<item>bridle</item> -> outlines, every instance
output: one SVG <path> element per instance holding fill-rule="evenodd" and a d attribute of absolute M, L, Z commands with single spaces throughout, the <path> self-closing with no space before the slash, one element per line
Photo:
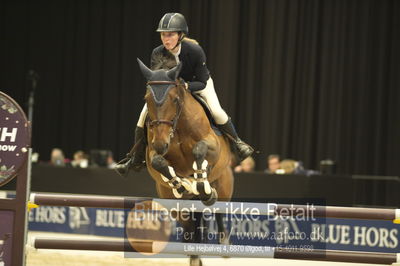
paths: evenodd
<path fill-rule="evenodd" d="M 177 110 L 175 115 L 173 119 L 171 120 L 166 120 L 162 119 L 152 120 L 147 122 L 149 128 L 152 128 L 160 125 L 161 124 L 166 124 L 170 126 L 171 126 L 171 130 L 170 135 L 172 139 L 176 130 L 177 124 L 177 123 L 182 112 L 183 101 L 182 101 L 179 97 L 175 99 L 175 103 L 177 107 Z M 146 86 L 157 85 L 172 85 L 179 86 L 181 82 L 177 81 L 148 81 Z"/>

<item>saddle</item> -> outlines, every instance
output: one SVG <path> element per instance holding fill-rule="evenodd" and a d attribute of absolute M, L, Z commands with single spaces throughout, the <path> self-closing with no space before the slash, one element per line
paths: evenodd
<path fill-rule="evenodd" d="M 216 135 L 218 136 L 222 136 L 224 135 L 220 129 L 218 128 L 217 124 L 214 119 L 211 113 L 209 106 L 204 99 L 199 96 L 199 95 L 192 93 L 192 95 L 200 104 L 203 108 L 210 123 L 211 127 Z M 236 159 L 234 160 L 239 161 L 241 161 L 238 154 L 239 154 L 235 144 L 234 145 L 234 141 L 230 140 L 229 143 L 230 148 Z"/>
<path fill-rule="evenodd" d="M 203 108 L 210 123 L 210 125 L 216 135 L 221 136 L 223 135 L 221 131 L 218 127 L 211 113 L 209 105 L 204 101 L 205 100 L 198 95 L 193 93 L 192 94 L 192 95 L 200 104 Z"/>

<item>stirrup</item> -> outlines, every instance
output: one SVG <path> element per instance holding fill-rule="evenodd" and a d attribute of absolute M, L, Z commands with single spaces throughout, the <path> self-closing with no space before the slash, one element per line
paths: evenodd
<path fill-rule="evenodd" d="M 146 165 L 145 161 L 135 162 L 134 161 L 134 157 L 128 158 L 130 157 L 127 157 L 125 158 L 119 162 L 117 164 L 114 169 L 119 175 L 123 177 L 127 177 L 128 174 L 131 169 L 136 172 L 138 172 L 142 170 L 142 169 L 146 167 Z"/>
<path fill-rule="evenodd" d="M 253 154 L 254 150 L 251 146 L 241 140 L 237 140 L 239 141 L 235 141 L 236 147 L 237 149 L 239 162 L 243 161 L 245 159 Z"/>
<path fill-rule="evenodd" d="M 115 171 L 122 177 L 126 177 L 129 171 L 129 170 L 131 163 L 132 158 L 127 157 L 118 162 L 114 168 Z"/>

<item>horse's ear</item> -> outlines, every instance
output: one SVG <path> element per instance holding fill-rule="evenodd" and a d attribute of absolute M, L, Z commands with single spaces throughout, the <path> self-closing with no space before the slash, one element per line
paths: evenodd
<path fill-rule="evenodd" d="M 153 73 L 153 71 L 148 68 L 138 57 L 137 59 L 138 63 L 141 71 L 145 78 L 148 80 L 152 77 Z"/>
<path fill-rule="evenodd" d="M 182 63 L 180 62 L 179 64 L 167 72 L 168 77 L 172 80 L 176 80 L 178 77 L 180 73 L 182 67 Z"/>

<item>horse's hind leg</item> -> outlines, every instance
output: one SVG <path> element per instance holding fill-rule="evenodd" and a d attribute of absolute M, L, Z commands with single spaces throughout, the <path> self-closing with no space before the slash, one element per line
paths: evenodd
<path fill-rule="evenodd" d="M 225 170 L 219 179 L 212 183 L 212 186 L 218 190 L 219 200 L 224 201 L 230 201 L 232 197 L 233 193 L 233 188 L 234 182 L 232 170 L 228 165 Z M 218 227 L 219 239 L 220 244 L 227 244 L 225 245 L 231 244 L 230 239 L 230 235 L 232 233 L 228 231 L 225 227 L 223 221 L 224 214 L 220 213 L 216 213 L 215 216 Z M 229 218 L 229 213 L 228 216 Z"/>
<path fill-rule="evenodd" d="M 192 232 L 194 232 L 194 236 L 193 241 L 195 243 L 202 243 L 205 238 L 204 232 L 205 234 L 205 232 L 206 227 L 201 223 L 204 222 L 203 217 L 203 213 L 201 212 L 194 212 L 194 220 L 193 222 L 194 228 L 191 228 Z M 202 261 L 198 255 L 190 255 L 190 266 L 200 266 L 202 265 Z"/>
<path fill-rule="evenodd" d="M 190 217 L 184 216 L 183 219 L 178 219 L 178 223 L 179 222 L 183 228 L 182 241 L 184 243 L 202 243 L 204 239 L 204 225 L 202 225 L 203 216 L 203 212 L 192 212 Z M 190 266 L 198 266 L 202 265 L 201 258 L 197 255 L 189 255 L 190 261 Z"/>
<path fill-rule="evenodd" d="M 209 148 L 205 140 L 197 142 L 193 148 L 194 161 L 193 166 L 194 172 L 194 176 L 197 182 L 196 187 L 197 191 L 200 195 L 200 197 L 205 205 L 212 205 L 217 199 L 217 193 L 215 189 L 211 187 L 209 182 L 207 178 L 208 172 L 209 174 L 208 162 L 206 158 Z"/>
<path fill-rule="evenodd" d="M 169 165 L 167 161 L 163 156 L 159 155 L 154 155 L 151 159 L 151 163 L 152 167 L 160 173 L 163 180 L 163 181 L 167 182 L 172 189 L 173 193 L 176 198 L 181 198 L 183 193 L 186 192 L 190 192 L 192 191 L 192 187 L 190 182 L 189 182 L 184 179 L 182 179 L 176 175 L 174 169 L 170 166 Z"/>
<path fill-rule="evenodd" d="M 223 222 L 223 215 L 225 214 L 219 213 L 215 213 L 215 217 L 217 224 L 218 229 L 219 243 L 221 244 L 230 245 L 230 233 L 226 229 Z"/>

